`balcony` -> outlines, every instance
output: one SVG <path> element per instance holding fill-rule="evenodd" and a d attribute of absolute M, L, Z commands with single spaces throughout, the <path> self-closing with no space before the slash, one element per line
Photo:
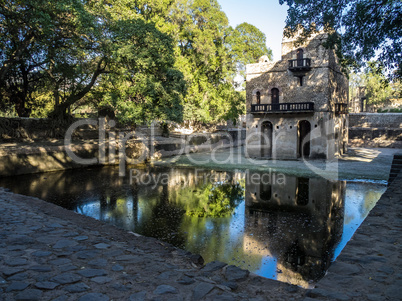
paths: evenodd
<path fill-rule="evenodd" d="M 312 102 L 305 102 L 303 103 L 291 103 L 269 104 L 252 104 L 251 107 L 251 113 L 295 113 L 310 112 L 314 112 L 314 103 Z"/>
<path fill-rule="evenodd" d="M 343 103 L 336 103 L 335 106 L 335 113 L 338 114 L 348 114 L 348 108 L 347 104 Z"/>
<path fill-rule="evenodd" d="M 293 72 L 304 71 L 310 71 L 311 69 L 311 59 L 309 58 L 305 58 L 301 59 L 297 59 L 289 60 L 289 70 Z"/>

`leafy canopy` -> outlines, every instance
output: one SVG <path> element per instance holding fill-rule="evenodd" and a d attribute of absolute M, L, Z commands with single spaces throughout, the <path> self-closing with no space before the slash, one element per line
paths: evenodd
<path fill-rule="evenodd" d="M 380 105 L 385 103 L 391 99 L 397 99 L 402 97 L 402 86 L 400 81 L 395 79 L 391 81 L 385 74 L 384 66 L 380 62 L 374 61 L 369 61 L 363 73 L 352 73 L 350 77 L 350 94 L 352 98 L 356 96 L 355 94 L 358 87 L 365 87 L 366 94 L 367 98 L 367 104 L 372 105 Z"/>
<path fill-rule="evenodd" d="M 317 0 L 279 0 L 280 5 L 285 3 L 289 6 L 286 24 L 285 36 L 289 36 L 301 29 L 302 33 L 301 38 L 305 38 L 319 30 L 323 30 L 329 34 L 329 38 L 327 42 L 328 47 L 337 49 L 337 53 L 344 65 L 359 67 L 379 54 L 376 59 L 380 61 L 390 70 L 396 70 L 397 77 L 402 75 L 401 57 L 402 49 L 402 2 L 398 0 L 345 0 L 339 1 Z"/>
<path fill-rule="evenodd" d="M 49 115 L 57 119 L 68 117 L 72 110 L 91 106 L 97 109 L 113 111 L 122 123 L 143 123 L 156 119 L 177 121 L 214 122 L 236 118 L 245 112 L 245 93 L 235 91 L 234 78 L 246 64 L 254 62 L 262 55 L 271 55 L 271 51 L 266 48 L 266 36 L 251 24 L 243 23 L 234 29 L 229 26 L 227 17 L 216 0 L 108 0 L 92 1 L 70 0 L 0 0 L 0 106 L 3 111 L 16 111 L 19 116 L 32 116 L 43 117 Z"/>

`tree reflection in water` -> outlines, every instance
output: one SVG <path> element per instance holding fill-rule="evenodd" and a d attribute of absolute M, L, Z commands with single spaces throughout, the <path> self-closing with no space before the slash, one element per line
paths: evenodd
<path fill-rule="evenodd" d="M 166 175 L 166 181 L 143 183 L 139 181 L 129 184 L 129 178 L 118 177 L 118 168 L 108 168 L 69 171 L 4 178 L 0 178 L 0 186 L 8 187 L 14 192 L 38 197 L 83 214 L 114 224 L 119 227 L 147 236 L 155 237 L 191 252 L 201 254 L 206 262 L 218 260 L 245 268 L 266 277 L 307 287 L 322 277 L 332 261 L 344 246 L 357 227 L 349 226 L 361 223 L 385 188 L 365 183 L 353 183 L 349 185 L 349 200 L 345 206 L 346 182 L 332 182 L 322 179 L 285 176 L 282 182 L 251 182 L 251 177 L 268 175 L 263 173 L 247 172 L 222 172 L 211 170 L 152 168 L 137 170 L 139 175 Z"/>

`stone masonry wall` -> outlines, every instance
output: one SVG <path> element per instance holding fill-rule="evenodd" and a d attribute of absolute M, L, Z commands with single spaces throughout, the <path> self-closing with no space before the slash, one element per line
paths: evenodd
<path fill-rule="evenodd" d="M 381 147 L 402 148 L 402 114 L 394 113 L 353 113 L 355 114 L 350 114 L 349 119 L 350 126 L 349 131 L 349 145 L 352 146 Z"/>
<path fill-rule="evenodd" d="M 272 159 L 297 159 L 300 153 L 298 126 L 300 121 L 305 120 L 311 124 L 310 158 L 323 158 L 330 159 L 347 151 L 348 136 L 347 131 L 348 120 L 346 115 L 335 114 L 335 103 L 348 103 L 348 81 L 346 77 L 341 71 L 337 58 L 333 50 L 326 49 L 323 45 L 326 37 L 323 33 L 309 40 L 303 45 L 295 47 L 293 39 L 283 39 L 282 46 L 282 60 L 275 62 L 261 62 L 257 64 L 247 65 L 247 81 L 246 96 L 247 118 L 247 155 L 254 158 L 266 157 L 266 151 L 263 156 L 261 149 L 267 147 L 262 145 L 261 131 L 263 122 L 271 122 L 273 127 L 272 140 Z M 271 104 L 272 91 L 276 87 L 279 91 L 279 103 L 291 103 L 314 102 L 314 112 L 293 114 L 287 112 L 251 113 L 251 104 L 257 104 L 257 91 L 261 94 L 261 104 Z M 289 60 L 297 59 L 297 51 L 300 47 L 303 51 L 303 57 L 311 59 L 310 71 L 289 71 Z M 299 77 L 303 75 L 302 84 Z"/>
<path fill-rule="evenodd" d="M 127 141 L 125 151 L 119 147 L 119 143 L 114 144 L 114 151 L 109 154 L 109 148 L 111 141 L 106 140 L 104 145 L 97 139 L 89 141 L 77 140 L 73 140 L 71 144 L 65 147 L 63 140 L 55 140 L 51 142 L 23 143 L 5 143 L 0 146 L 0 177 L 43 172 L 90 167 L 91 166 L 116 165 L 120 164 L 121 160 L 119 156 L 120 149 L 125 156 L 124 159 L 128 164 L 140 164 L 152 159 L 157 160 L 161 158 L 168 157 L 197 152 L 210 152 L 217 149 L 241 146 L 244 142 L 245 138 L 245 131 L 224 131 L 213 134 L 207 133 L 201 133 L 168 138 L 159 137 L 139 139 L 132 139 Z M 68 147 L 78 158 L 93 160 L 93 162 L 87 161 L 85 164 L 77 163 L 65 152 Z M 100 162 L 100 151 L 104 150 L 106 161 Z"/>
<path fill-rule="evenodd" d="M 402 128 L 402 114 L 396 113 L 354 113 L 349 115 L 350 127 L 366 127 L 364 128 L 372 127 L 379 128 L 377 127 L 396 128 Z"/>
<path fill-rule="evenodd" d="M 284 39 L 282 46 L 282 60 L 275 62 L 260 63 L 247 65 L 247 89 L 246 93 L 247 103 L 247 110 L 249 111 L 252 104 L 256 104 L 256 93 L 258 90 L 261 94 L 261 104 L 267 104 L 271 102 L 271 88 L 279 88 L 279 103 L 292 102 L 309 102 L 311 101 L 315 103 L 315 111 L 325 112 L 334 109 L 329 102 L 338 102 L 347 103 L 348 97 L 348 81 L 338 65 L 338 60 L 333 50 L 327 49 L 322 45 L 326 35 L 320 35 L 305 44 L 295 48 L 292 40 Z M 311 58 L 311 70 L 306 73 L 303 79 L 303 85 L 300 86 L 299 78 L 292 72 L 288 70 L 288 60 L 296 59 L 296 52 L 299 47 L 303 49 L 305 58 Z"/>

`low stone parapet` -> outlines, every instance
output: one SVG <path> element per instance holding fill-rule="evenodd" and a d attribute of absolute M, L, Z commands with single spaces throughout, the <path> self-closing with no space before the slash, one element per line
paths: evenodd
<path fill-rule="evenodd" d="M 123 159 L 123 164 L 127 163 L 133 165 L 168 157 L 199 152 L 208 152 L 225 148 L 243 146 L 245 139 L 245 131 L 224 131 L 217 133 L 199 133 L 188 135 L 178 135 L 168 138 L 158 136 L 154 137 L 147 137 L 128 139 L 125 144 L 124 149 L 122 146 L 123 142 L 106 140 L 102 142 L 98 139 L 88 140 L 73 140 L 72 144 L 65 145 L 63 140 L 59 140 L 55 139 L 50 141 L 32 142 L 3 143 L 0 147 L 0 176 L 8 176 L 53 171 L 78 168 L 84 168 L 90 166 L 119 165 Z M 67 152 L 69 150 L 77 157 L 84 160 L 80 163 Z"/>

